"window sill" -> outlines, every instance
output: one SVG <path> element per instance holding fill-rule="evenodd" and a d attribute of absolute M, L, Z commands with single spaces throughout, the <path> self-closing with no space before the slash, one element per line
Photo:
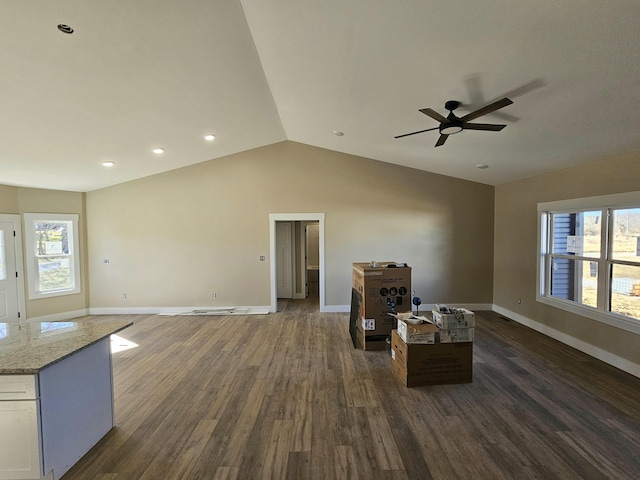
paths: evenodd
<path fill-rule="evenodd" d="M 640 335 L 640 321 L 612 313 L 606 313 L 590 307 L 580 305 L 573 302 L 565 301 L 555 298 L 537 295 L 536 300 L 541 303 L 578 315 L 592 319 L 629 332 Z"/>
<path fill-rule="evenodd" d="M 81 294 L 81 288 L 75 288 L 77 289 L 60 290 L 51 292 L 43 293 L 39 293 L 29 294 L 29 300 L 35 300 L 68 295 Z"/>

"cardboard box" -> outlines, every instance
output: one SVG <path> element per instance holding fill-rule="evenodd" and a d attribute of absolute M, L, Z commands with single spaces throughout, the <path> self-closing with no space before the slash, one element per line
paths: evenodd
<path fill-rule="evenodd" d="M 463 308 L 453 309 L 455 313 L 443 313 L 433 310 L 432 314 L 434 322 L 442 329 L 463 328 L 475 327 L 475 316 L 474 312 Z"/>
<path fill-rule="evenodd" d="M 361 349 L 365 351 L 383 351 L 389 349 L 389 342 L 388 344 L 389 335 L 370 335 L 369 332 L 365 332 L 359 324 L 356 333 L 356 348 Z"/>
<path fill-rule="evenodd" d="M 449 343 L 474 342 L 474 330 L 476 330 L 473 327 L 469 328 L 460 328 L 444 329 L 440 329 L 440 343 Z"/>
<path fill-rule="evenodd" d="M 402 381 L 405 386 L 410 387 L 434 385 L 468 383 L 472 383 L 473 363 L 473 342 L 441 344 L 437 342 L 433 345 L 425 344 L 407 344 L 399 337 L 398 332 L 394 330 L 391 337 L 392 359 L 392 373 Z"/>
<path fill-rule="evenodd" d="M 385 334 L 390 335 L 392 329 L 396 328 L 396 319 L 386 314 L 393 311 L 389 303 L 393 303 L 394 311 L 404 311 L 411 308 L 411 267 L 405 266 L 398 267 L 396 262 L 380 262 L 377 267 L 371 267 L 369 263 L 354 263 L 352 269 L 352 286 L 362 297 L 360 317 L 375 320 L 375 328 L 372 332 L 381 335 Z"/>
<path fill-rule="evenodd" d="M 436 335 L 439 331 L 439 329 L 435 324 L 427 322 L 418 324 L 410 323 L 403 319 L 402 315 L 397 315 L 397 333 L 404 342 L 409 344 L 413 343 L 426 344 L 435 344 L 436 339 Z"/>
<path fill-rule="evenodd" d="M 392 330 L 396 328 L 396 320 L 388 315 L 388 312 L 380 312 L 376 314 L 370 314 L 366 317 L 362 317 L 360 324 L 364 330 L 365 328 L 369 334 L 384 335 L 390 336 Z"/>

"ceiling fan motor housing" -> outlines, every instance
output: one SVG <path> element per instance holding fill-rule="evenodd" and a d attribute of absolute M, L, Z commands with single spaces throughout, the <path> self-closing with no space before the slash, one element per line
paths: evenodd
<path fill-rule="evenodd" d="M 445 103 L 445 109 L 451 111 L 455 110 L 460 106 L 460 102 L 458 101 L 450 100 Z"/>
<path fill-rule="evenodd" d="M 449 115 L 447 117 L 448 123 L 441 123 L 439 130 L 441 134 L 450 135 L 458 133 L 463 130 L 463 124 L 462 120 L 457 117 L 452 111 L 459 107 L 460 103 L 456 101 L 446 101 L 445 108 L 450 111 Z"/>

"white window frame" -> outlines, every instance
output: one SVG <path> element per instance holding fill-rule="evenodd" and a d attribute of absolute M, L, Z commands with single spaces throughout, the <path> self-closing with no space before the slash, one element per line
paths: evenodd
<path fill-rule="evenodd" d="M 610 288 L 606 265 L 610 260 L 609 230 L 605 228 L 605 222 L 609 222 L 607 216 L 603 216 L 603 228 L 601 250 L 601 258 L 598 262 L 598 304 L 595 308 L 572 301 L 549 296 L 549 276 L 547 272 L 551 268 L 548 262 L 549 246 L 548 217 L 550 213 L 558 213 L 602 210 L 605 214 L 609 209 L 628 208 L 637 208 L 640 204 L 640 192 L 629 192 L 625 193 L 541 203 L 537 205 L 538 219 L 538 248 L 536 300 L 541 303 L 548 305 L 610 325 L 633 333 L 640 334 L 640 320 L 635 319 L 609 311 L 605 300 Z"/>
<path fill-rule="evenodd" d="M 80 217 L 76 214 L 56 214 L 34 213 L 26 213 L 23 215 L 25 226 L 25 240 L 28 288 L 28 297 L 30 300 L 82 293 L 81 292 L 79 233 L 78 225 Z M 39 278 L 38 271 L 38 263 L 36 253 L 36 239 L 35 224 L 38 222 L 70 222 L 72 231 L 69 236 L 69 257 L 72 263 L 71 268 L 73 275 L 70 287 L 56 290 L 43 292 L 38 289 Z"/>

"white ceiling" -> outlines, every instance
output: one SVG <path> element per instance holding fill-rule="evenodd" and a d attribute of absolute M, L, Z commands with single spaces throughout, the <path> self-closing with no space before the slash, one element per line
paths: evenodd
<path fill-rule="evenodd" d="M 640 152 L 640 4 L 635 0 L 588 2 L 581 0 L 517 2 L 510 0 L 402 0 L 23 0 L 2 2 L 0 40 L 0 184 L 77 191 L 88 191 L 277 142 L 288 140 L 493 185 L 624 153 Z M 446 100 L 462 101 L 461 115 L 507 95 L 516 103 L 475 121 L 508 124 L 501 132 L 465 131 L 449 138 L 444 146 L 436 148 L 437 130 L 395 140 L 396 135 L 438 126 L 437 122 L 417 110 L 428 106 L 443 114 Z M 76 31 L 68 36 L 56 28 L 62 22 Z M 217 135 L 214 143 L 202 140 L 206 132 Z M 166 148 L 161 156 L 150 152 L 156 145 Z M 101 167 L 104 160 L 115 161 L 114 168 Z M 477 164 L 489 164 L 489 169 L 476 169 Z"/>

